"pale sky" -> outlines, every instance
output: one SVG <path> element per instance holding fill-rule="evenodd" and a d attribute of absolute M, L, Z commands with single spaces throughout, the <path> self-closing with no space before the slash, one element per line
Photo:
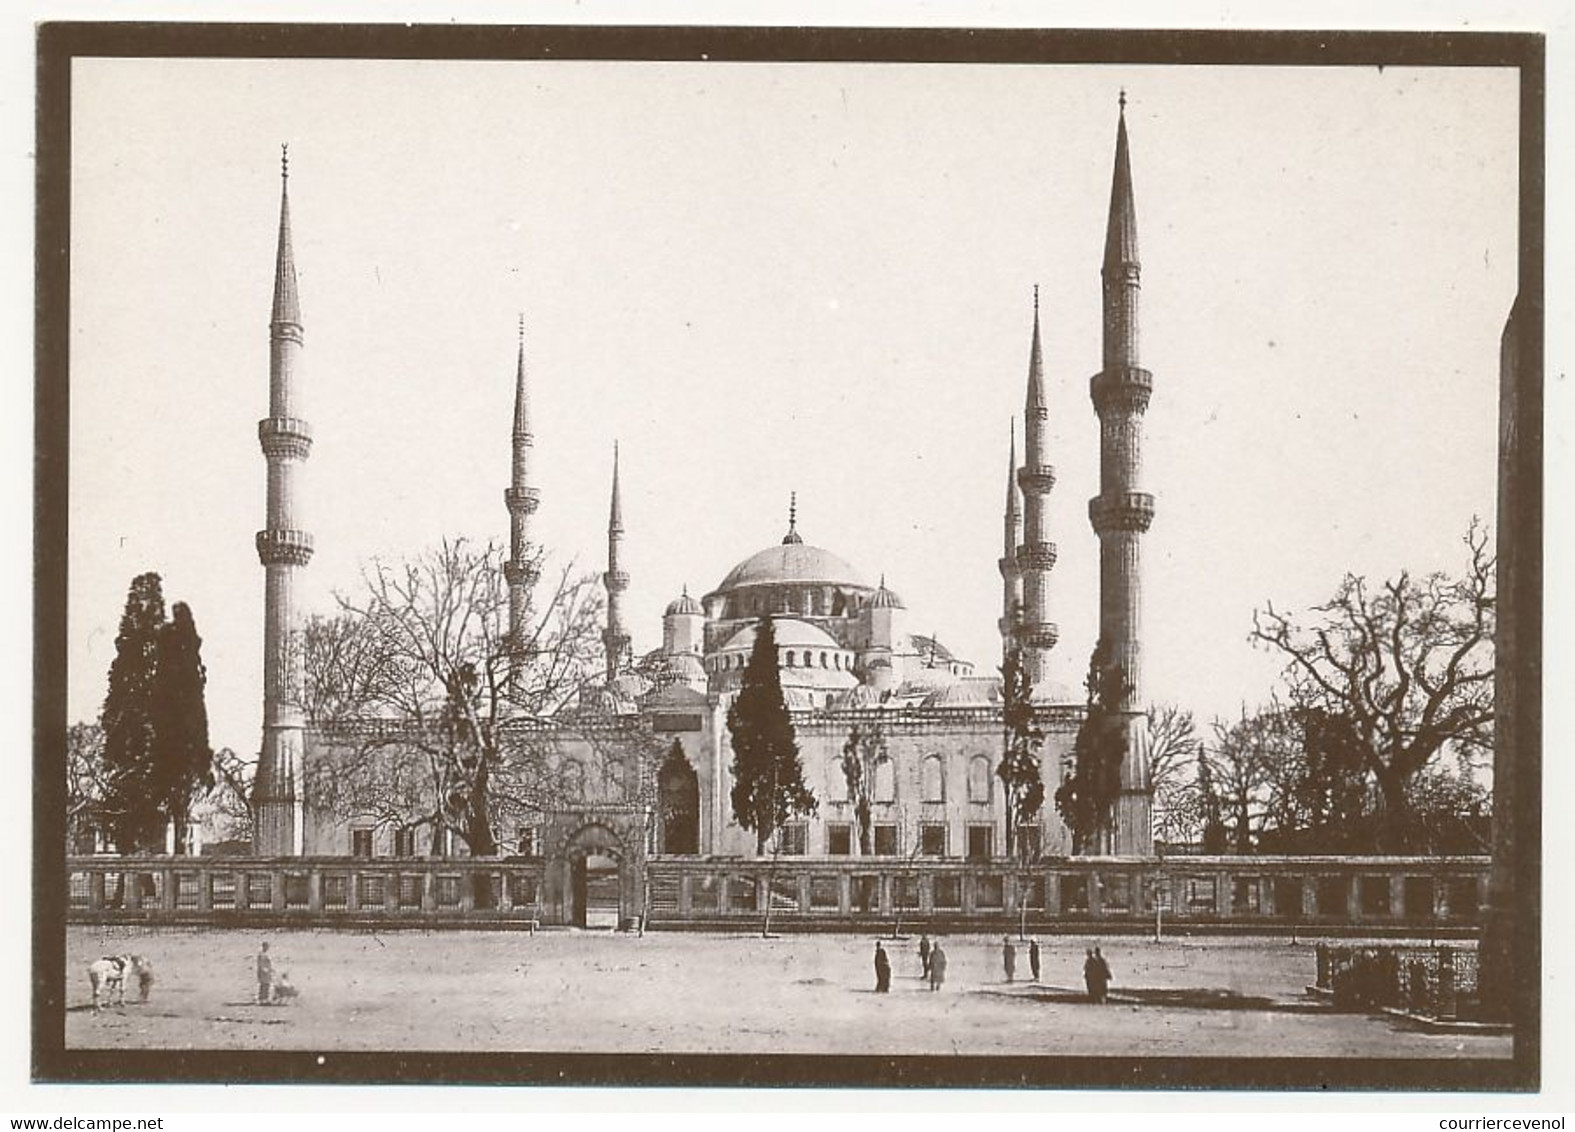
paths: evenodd
<path fill-rule="evenodd" d="M 1023 403 L 1034 283 L 1039 283 L 1057 484 L 1049 503 L 1060 559 L 1051 580 L 1059 679 L 1076 688 L 1097 634 L 1097 546 L 1085 509 L 1097 486 L 1098 435 L 1086 379 L 1100 367 L 1099 280 L 1119 89 L 1125 86 L 1143 268 L 1143 362 L 1154 374 L 1143 471 L 1158 512 L 1144 545 L 1146 695 L 1211 717 L 1267 698 L 1280 664 L 1246 643 L 1255 604 L 1304 608 L 1331 595 L 1342 573 L 1458 568 L 1469 518 L 1494 515 L 1498 338 L 1516 288 L 1517 84 L 1513 71 L 1444 69 L 95 60 L 76 62 L 73 107 L 69 720 L 96 719 L 128 581 L 144 569 L 164 575 L 166 600 L 190 603 L 204 642 L 212 742 L 251 756 L 260 741 L 263 574 L 251 542 L 263 518 L 265 468 L 254 431 L 267 406 L 268 320 L 277 219 L 279 142 L 290 142 L 292 213 L 306 344 L 299 379 L 316 442 L 298 503 L 318 547 L 301 591 L 309 611 L 326 613 L 370 557 L 410 554 L 447 535 L 503 540 L 517 315 L 525 313 L 541 505 L 535 537 L 588 571 L 602 568 L 612 443 L 621 442 L 630 626 L 637 651 L 659 644 L 661 608 L 685 585 L 703 595 L 739 560 L 783 535 L 789 491 L 797 491 L 800 533 L 903 595 L 911 623 L 989 671 L 998 659 L 999 557 L 1008 423 Z"/>

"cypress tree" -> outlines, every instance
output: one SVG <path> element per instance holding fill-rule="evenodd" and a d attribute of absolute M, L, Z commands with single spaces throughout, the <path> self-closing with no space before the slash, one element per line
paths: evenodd
<path fill-rule="evenodd" d="M 199 790 L 208 790 L 215 784 L 204 695 L 206 675 L 200 652 L 201 644 L 190 609 L 184 602 L 174 603 L 172 621 L 162 626 L 158 635 L 157 663 L 151 694 L 154 746 L 151 770 L 152 790 L 165 820 L 174 823 L 176 853 L 185 852 L 191 805 Z"/>
<path fill-rule="evenodd" d="M 152 710 L 152 693 L 156 673 L 160 630 L 166 622 L 160 575 L 149 572 L 135 577 L 130 586 L 116 641 L 116 654 L 108 674 L 108 688 L 100 719 L 104 737 L 104 760 L 107 782 L 104 810 L 111 836 L 120 852 L 162 849 L 165 817 L 155 789 L 156 730 Z"/>
<path fill-rule="evenodd" d="M 1017 830 L 1034 820 L 1042 808 L 1045 796 L 1039 751 L 1045 737 L 1034 716 L 1032 680 L 1019 650 L 1014 648 L 1009 651 L 1000 670 L 1002 676 L 1004 752 L 996 773 L 1003 783 L 1007 801 L 1006 845 L 1008 856 L 1015 855 Z"/>
<path fill-rule="evenodd" d="M 768 616 L 759 623 L 749 660 L 743 673 L 740 693 L 729 709 L 727 721 L 734 753 L 731 798 L 734 817 L 742 827 L 753 831 L 757 839 L 757 854 L 764 855 L 767 840 L 792 816 L 811 813 L 818 807 L 817 799 L 804 783 L 795 734 L 781 688 L 773 621 Z"/>

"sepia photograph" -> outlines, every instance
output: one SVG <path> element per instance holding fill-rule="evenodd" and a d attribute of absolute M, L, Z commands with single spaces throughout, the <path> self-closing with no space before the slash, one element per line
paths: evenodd
<path fill-rule="evenodd" d="M 1540 1082 L 1543 41 L 1535 34 L 1340 33 L 52 23 L 39 26 L 33 1078 L 42 1081 L 196 1081 L 1529 1090 Z"/>

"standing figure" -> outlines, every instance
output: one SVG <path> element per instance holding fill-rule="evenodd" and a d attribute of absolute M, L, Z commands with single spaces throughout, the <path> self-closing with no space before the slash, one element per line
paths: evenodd
<path fill-rule="evenodd" d="M 1040 949 L 1036 938 L 1030 941 L 1028 956 L 1032 980 L 1036 983 L 1040 980 L 1041 962 Z"/>
<path fill-rule="evenodd" d="M 874 964 L 876 976 L 876 993 L 889 993 L 891 972 L 890 963 L 882 944 L 877 940 L 874 958 Z"/>
<path fill-rule="evenodd" d="M 1096 975 L 1097 1001 L 1104 1004 L 1107 1000 L 1108 987 L 1112 979 L 1112 972 L 1101 952 L 1100 948 L 1096 946 L 1093 950 L 1093 956 L 1096 966 Z"/>
<path fill-rule="evenodd" d="M 933 947 L 930 954 L 930 987 L 932 991 L 938 991 L 945 981 L 947 962 L 947 955 L 938 940 Z"/>
<path fill-rule="evenodd" d="M 1098 1002 L 1099 998 L 1096 988 L 1098 980 L 1098 965 L 1095 960 L 1093 949 L 1086 949 L 1083 973 L 1087 995 L 1090 1002 Z"/>
<path fill-rule="evenodd" d="M 931 971 L 931 964 L 932 946 L 926 934 L 921 934 L 921 939 L 918 948 L 919 956 L 921 960 L 922 978 L 929 978 Z"/>
<path fill-rule="evenodd" d="M 272 959 L 269 955 L 269 945 L 266 941 L 261 944 L 261 948 L 256 959 L 256 971 L 258 987 L 257 1000 L 258 1004 L 269 1004 L 272 1000 L 272 995 L 274 976 Z"/>
<path fill-rule="evenodd" d="M 1002 955 L 1006 980 L 1009 984 L 1015 980 L 1016 960 L 1016 949 L 1009 936 L 1003 936 Z"/>

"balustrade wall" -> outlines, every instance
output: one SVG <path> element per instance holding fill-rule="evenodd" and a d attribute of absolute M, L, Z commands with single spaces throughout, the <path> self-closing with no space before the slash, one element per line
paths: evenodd
<path fill-rule="evenodd" d="M 762 919 L 769 900 L 774 924 L 787 928 L 845 928 L 902 923 L 982 930 L 1025 921 L 1040 931 L 1087 926 L 1149 930 L 1157 918 L 1174 929 L 1464 933 L 1478 926 L 1490 861 L 1485 857 L 1304 857 L 1054 858 L 1022 866 L 1009 861 L 834 857 L 724 858 L 660 856 L 645 861 L 647 925 L 659 928 L 739 927 Z M 543 859 L 502 862 L 466 859 L 115 857 L 69 857 L 68 919 L 80 922 L 373 924 L 515 926 L 551 921 L 563 908 L 542 899 L 549 862 Z"/>

